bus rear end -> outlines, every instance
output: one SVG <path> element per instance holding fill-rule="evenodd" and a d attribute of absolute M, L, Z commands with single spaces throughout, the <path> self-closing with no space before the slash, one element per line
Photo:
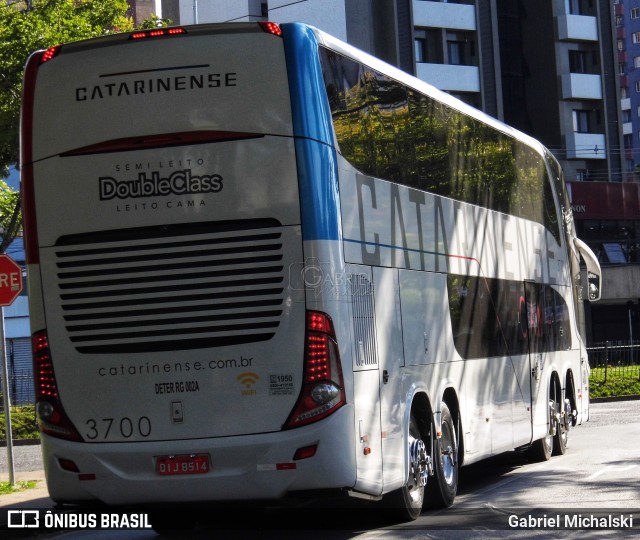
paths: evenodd
<path fill-rule="evenodd" d="M 353 432 L 331 318 L 305 309 L 304 291 L 289 286 L 289 270 L 304 261 L 295 144 L 283 39 L 257 24 L 203 26 L 119 35 L 66 45 L 32 55 L 26 69 L 22 129 L 23 192 L 37 407 L 48 485 L 52 498 L 60 503 L 98 500 L 112 505 L 279 498 L 291 491 L 350 486 L 355 480 L 351 437 L 326 437 L 328 433 Z M 324 392 L 311 392 L 319 379 Z"/>

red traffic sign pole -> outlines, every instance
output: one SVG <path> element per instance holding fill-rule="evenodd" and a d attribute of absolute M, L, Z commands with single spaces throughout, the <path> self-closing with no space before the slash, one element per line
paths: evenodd
<path fill-rule="evenodd" d="M 2 254 L 0 257 L 0 360 L 2 364 L 2 378 L 1 378 L 5 419 L 7 450 L 7 457 L 9 472 L 9 479 L 11 486 L 15 485 L 15 474 L 13 456 L 13 449 L 10 402 L 8 378 L 8 368 L 6 354 L 4 319 L 4 306 L 10 306 L 23 290 L 22 269 L 16 262 L 6 255 Z"/>

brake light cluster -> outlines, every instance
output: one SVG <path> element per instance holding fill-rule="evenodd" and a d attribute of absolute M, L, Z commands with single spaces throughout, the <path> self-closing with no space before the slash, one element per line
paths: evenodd
<path fill-rule="evenodd" d="M 62 45 L 56 45 L 58 46 L 51 47 L 45 50 L 40 58 L 40 63 L 44 63 L 51 60 L 52 59 L 60 52 L 61 46 Z"/>
<path fill-rule="evenodd" d="M 325 313 L 307 310 L 306 324 L 303 385 L 298 401 L 284 427 L 289 428 L 299 427 L 317 421 L 330 415 L 346 403 L 346 397 L 343 377 L 334 328 L 330 317 Z"/>
<path fill-rule="evenodd" d="M 283 34 L 281 27 L 277 23 L 271 22 L 259 22 L 259 26 L 260 25 L 264 32 L 272 34 L 281 38 Z"/>
<path fill-rule="evenodd" d="M 136 40 L 161 37 L 168 36 L 172 36 L 184 34 L 187 34 L 187 32 L 184 28 L 178 27 L 173 27 L 171 28 L 159 28 L 155 29 L 136 32 L 132 34 L 129 39 Z"/>
<path fill-rule="evenodd" d="M 39 426 L 42 432 L 60 438 L 77 441 L 82 441 L 81 437 L 66 414 L 60 402 L 47 335 L 45 331 L 39 331 L 32 336 L 32 342 L 35 386 L 36 410 Z"/>

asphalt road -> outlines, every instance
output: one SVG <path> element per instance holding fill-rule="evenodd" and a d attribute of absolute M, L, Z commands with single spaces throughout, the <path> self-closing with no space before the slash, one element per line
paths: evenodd
<path fill-rule="evenodd" d="M 398 523 L 367 507 L 353 506 L 340 510 L 331 502 L 309 512 L 302 509 L 271 509 L 259 514 L 248 508 L 221 514 L 206 513 L 199 516 L 203 521 L 187 538 L 207 538 L 239 540 L 249 538 L 366 540 L 500 538 L 640 538 L 640 400 L 592 404 L 591 421 L 570 431 L 568 452 L 545 463 L 530 463 L 519 453 L 509 452 L 461 470 L 458 496 L 453 507 L 445 510 L 425 511 L 419 519 L 410 523 Z M 71 531 L 47 534 L 47 538 L 126 540 L 158 538 L 152 530 Z M 15 448 L 16 470 L 34 470 L 39 464 L 39 446 L 24 446 Z M 1 448 L 0 466 L 4 473 L 6 450 Z"/>

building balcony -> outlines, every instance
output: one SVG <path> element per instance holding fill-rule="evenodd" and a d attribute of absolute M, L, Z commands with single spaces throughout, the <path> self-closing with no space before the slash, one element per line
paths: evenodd
<path fill-rule="evenodd" d="M 631 99 L 629 98 L 623 98 L 625 99 L 621 99 L 621 104 L 620 109 L 623 111 L 632 109 L 631 108 Z"/>
<path fill-rule="evenodd" d="M 565 14 L 557 17 L 558 25 L 558 36 L 560 41 L 598 41 L 598 35 L 597 18 L 590 16 Z"/>
<path fill-rule="evenodd" d="M 633 129 L 632 124 L 631 122 L 627 122 L 623 123 L 623 135 L 629 135 L 633 133 Z"/>
<path fill-rule="evenodd" d="M 574 132 L 566 135 L 567 159 L 606 159 L 606 142 L 604 134 L 586 133 L 578 133 Z"/>
<path fill-rule="evenodd" d="M 563 99 L 577 99 L 602 100 L 602 83 L 600 75 L 588 74 L 570 73 L 562 75 L 562 95 Z"/>
<path fill-rule="evenodd" d="M 412 6 L 413 12 L 414 26 L 419 27 L 426 27 L 441 28 L 470 31 L 476 31 L 476 9 L 474 5 L 454 4 L 423 0 L 413 0 Z"/>
<path fill-rule="evenodd" d="M 417 77 L 441 90 L 452 92 L 480 92 L 480 79 L 479 68 L 475 66 L 468 66 L 441 64 L 417 63 Z"/>

